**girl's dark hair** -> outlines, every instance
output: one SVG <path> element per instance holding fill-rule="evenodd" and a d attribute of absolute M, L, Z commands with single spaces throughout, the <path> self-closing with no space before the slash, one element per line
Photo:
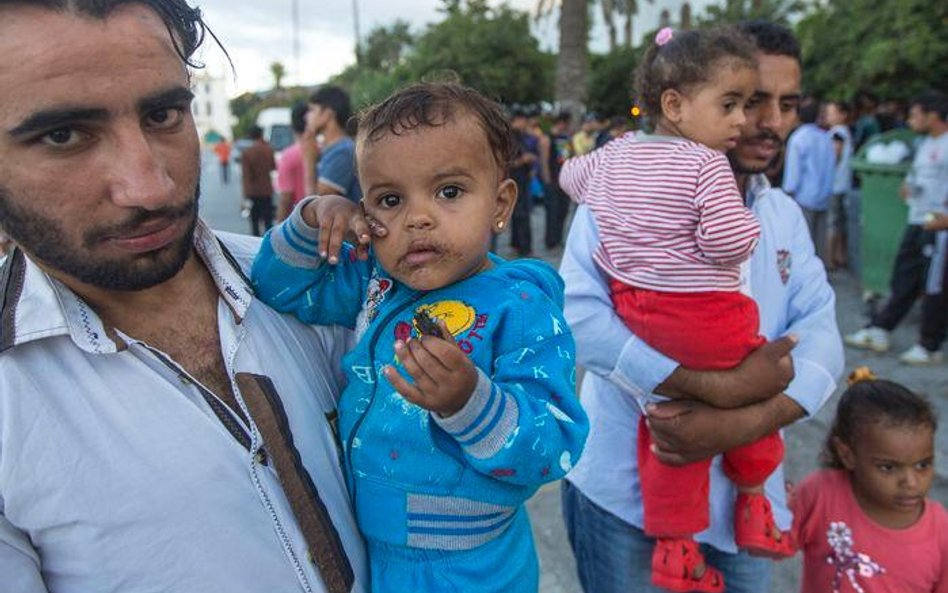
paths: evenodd
<path fill-rule="evenodd" d="M 898 383 L 880 379 L 860 381 L 850 386 L 841 396 L 831 430 L 827 438 L 821 460 L 825 467 L 845 469 L 834 443 L 835 438 L 851 446 L 858 441 L 860 427 L 880 423 L 888 426 L 909 427 L 929 426 L 933 431 L 937 429 L 937 417 L 930 403 L 923 397 L 914 393 Z"/>
<path fill-rule="evenodd" d="M 636 74 L 636 87 L 640 103 L 653 122 L 662 115 L 661 96 L 666 90 L 674 89 L 687 94 L 694 86 L 711 81 L 716 67 L 723 65 L 732 67 L 741 66 L 757 68 L 755 56 L 756 48 L 750 37 L 730 25 L 701 30 L 675 31 L 671 39 L 661 46 L 654 42 L 649 46 Z"/>
<path fill-rule="evenodd" d="M 453 121 L 460 115 L 469 114 L 474 116 L 486 135 L 490 149 L 499 167 L 505 172 L 515 155 L 516 147 L 510 126 L 501 106 L 473 89 L 453 82 L 421 82 L 406 87 L 396 92 L 381 102 L 364 110 L 359 117 L 359 131 L 356 142 L 361 146 L 375 142 L 389 134 L 400 135 L 418 128 L 438 127 Z"/>
<path fill-rule="evenodd" d="M 229 60 L 229 56 L 214 34 L 203 21 L 202 13 L 199 8 L 190 6 L 187 0 L 3 0 L 0 6 L 28 6 L 73 13 L 99 19 L 104 19 L 120 6 L 137 4 L 154 10 L 162 20 L 169 32 L 176 51 L 184 63 L 193 68 L 203 68 L 202 64 L 193 59 L 194 54 L 204 41 L 205 34 L 210 34 Z"/>

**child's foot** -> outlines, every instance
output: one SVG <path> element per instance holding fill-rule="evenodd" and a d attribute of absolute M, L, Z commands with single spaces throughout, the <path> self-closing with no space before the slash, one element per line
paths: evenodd
<path fill-rule="evenodd" d="M 782 559 L 793 555 L 796 551 L 790 531 L 782 532 L 776 527 L 770 502 L 763 494 L 740 492 L 737 497 L 735 508 L 735 541 L 738 547 L 743 549 L 752 555 L 770 557 L 776 559 Z"/>
<path fill-rule="evenodd" d="M 724 579 L 719 571 L 706 565 L 697 543 L 691 539 L 670 539 L 660 538 L 656 542 L 652 560 L 652 581 L 656 586 L 679 593 L 695 591 L 706 593 L 722 593 L 724 589 Z"/>

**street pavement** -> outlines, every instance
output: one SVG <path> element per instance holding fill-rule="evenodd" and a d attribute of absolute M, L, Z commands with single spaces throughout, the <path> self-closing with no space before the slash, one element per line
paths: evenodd
<path fill-rule="evenodd" d="M 540 593 L 580 593 L 575 573 L 575 564 L 568 545 L 560 511 L 559 484 L 550 484 L 540 489 L 528 504 L 541 564 Z M 901 383 L 914 391 L 927 395 L 935 406 L 944 424 L 948 423 L 948 365 L 925 368 L 908 367 L 897 362 L 898 353 L 916 343 L 918 326 L 917 308 L 892 335 L 893 351 L 884 355 L 846 348 L 846 374 L 857 366 L 868 365 L 879 376 Z M 249 232 L 249 222 L 240 217 L 240 185 L 239 164 L 232 171 L 231 184 L 222 186 L 217 165 L 211 152 L 204 154 L 205 165 L 202 180 L 201 215 L 214 229 L 244 233 Z M 833 416 L 840 389 L 817 416 L 789 427 L 784 432 L 786 447 L 786 474 L 791 481 L 798 481 L 817 468 L 819 455 Z M 863 326 L 865 309 L 858 279 L 844 271 L 831 274 L 830 280 L 837 294 L 837 319 L 842 333 L 849 333 Z M 943 426 L 936 436 L 936 478 L 929 496 L 948 506 L 948 427 Z M 771 590 L 775 593 L 794 593 L 799 590 L 800 558 L 795 558 L 777 564 Z M 542 246 L 543 213 L 541 205 L 534 209 L 532 223 L 535 255 L 557 266 L 562 252 L 545 250 Z M 505 258 L 512 255 L 508 233 L 500 238 L 499 251 Z"/>

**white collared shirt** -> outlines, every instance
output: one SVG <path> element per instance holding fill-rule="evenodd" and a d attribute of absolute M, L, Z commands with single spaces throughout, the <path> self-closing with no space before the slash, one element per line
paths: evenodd
<path fill-rule="evenodd" d="M 586 207 L 579 207 L 572 223 L 560 269 L 566 285 L 565 314 L 577 342 L 577 363 L 587 368 L 581 389 L 581 398 L 592 426 L 583 455 L 567 478 L 597 505 L 630 524 L 641 527 L 643 519 L 635 446 L 641 407 L 657 398 L 651 393 L 679 366 L 631 333 L 613 311 L 605 279 L 591 258 L 599 241 L 595 221 Z M 821 262 L 816 256 L 800 209 L 782 190 L 771 188 L 763 174 L 750 177 L 746 191 L 747 204 L 761 223 L 761 239 L 750 260 L 748 286 L 760 312 L 760 334 L 771 340 L 793 332 L 800 339 L 792 354 L 796 376 L 784 392 L 811 416 L 816 413 L 833 393 L 843 369 L 843 349 L 835 318 L 835 297 Z M 722 471 L 719 456 L 712 462 L 709 500 L 711 525 L 695 538 L 726 552 L 734 552 L 733 511 L 736 489 Z M 764 484 L 780 528 L 789 529 L 791 516 L 786 506 L 782 466 Z"/>
<path fill-rule="evenodd" d="M 211 396 L 166 355 L 138 341 L 106 328 L 88 305 L 21 255 L 10 258 L 0 277 L 0 584 L 0 589 L 19 593 L 128 592 L 321 592 L 325 589 L 276 472 L 255 453 L 264 443 L 256 426 L 237 420 L 244 443 L 228 431 L 205 399 Z M 351 332 L 337 328 L 311 328 L 256 301 L 244 276 L 260 243 L 252 238 L 223 234 L 218 238 L 200 222 L 194 245 L 219 288 L 218 325 L 224 363 L 241 407 L 244 403 L 233 379 L 238 371 L 270 376 L 283 403 L 296 449 L 331 517 L 356 576 L 354 592 L 367 591 L 364 548 L 349 506 L 330 420 L 340 388 L 340 357 L 351 345 Z"/>

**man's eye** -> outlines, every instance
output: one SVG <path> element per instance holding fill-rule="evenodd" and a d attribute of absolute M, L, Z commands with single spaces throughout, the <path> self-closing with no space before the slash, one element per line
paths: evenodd
<path fill-rule="evenodd" d="M 400 201 L 399 196 L 392 194 L 387 194 L 378 199 L 378 204 L 385 208 L 393 208 L 399 205 Z"/>
<path fill-rule="evenodd" d="M 84 136 L 76 130 L 71 128 L 59 128 L 46 133 L 41 139 L 45 144 L 56 147 L 69 147 L 74 145 L 81 141 Z"/>
<path fill-rule="evenodd" d="M 438 195 L 439 197 L 451 200 L 455 199 L 461 196 L 462 192 L 462 189 L 458 187 L 453 185 L 449 185 L 444 187 L 439 190 Z"/>
<path fill-rule="evenodd" d="M 148 122 L 152 127 L 164 129 L 172 128 L 183 120 L 183 110 L 178 108 L 163 108 L 148 113 L 147 118 Z"/>

